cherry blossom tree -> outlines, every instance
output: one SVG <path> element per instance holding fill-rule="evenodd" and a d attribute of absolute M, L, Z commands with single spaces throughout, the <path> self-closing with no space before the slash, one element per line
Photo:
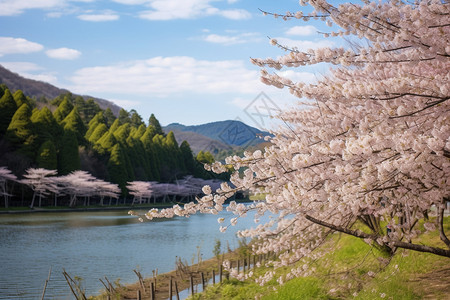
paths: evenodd
<path fill-rule="evenodd" d="M 8 168 L 4 167 L 0 167 L 0 196 L 4 197 L 5 204 L 5 208 L 9 208 L 8 207 L 9 196 L 12 196 L 8 193 L 7 186 L 7 181 L 16 181 L 17 177 L 13 174 L 11 172 Z"/>
<path fill-rule="evenodd" d="M 29 208 L 33 208 L 36 196 L 36 194 L 39 198 L 39 207 L 41 207 L 42 197 L 47 196 L 50 192 L 54 192 L 58 189 L 57 185 L 53 176 L 57 174 L 57 170 L 49 170 L 42 168 L 28 168 L 24 177 L 20 182 L 29 186 L 33 189 L 34 193 L 33 194 L 31 203 Z"/>
<path fill-rule="evenodd" d="M 136 203 L 134 202 L 139 200 L 139 204 L 142 204 L 144 200 L 144 202 L 148 202 L 152 195 L 151 182 L 138 181 L 134 181 L 132 182 L 128 182 L 127 186 L 126 186 L 129 191 L 130 194 L 134 196 L 132 204 Z"/>
<path fill-rule="evenodd" d="M 245 168 L 243 174 L 236 172 L 230 176 L 234 189 L 224 182 L 217 191 L 208 186 L 203 187 L 204 196 L 198 202 L 159 211 L 151 210 L 145 216 L 150 219 L 156 217 L 184 216 L 197 212 L 216 213 L 222 210 L 224 201 L 239 190 L 266 194 L 265 200 L 248 205 L 232 203 L 226 208 L 237 216 L 229 221 L 232 226 L 250 210 L 256 210 L 255 221 L 268 212 L 275 216 L 269 222 L 241 232 L 240 236 L 255 237 L 254 252 L 261 253 L 271 251 L 279 254 L 275 266 L 291 265 L 305 257 L 317 257 L 321 251 L 316 251 L 329 233 L 338 231 L 356 237 L 393 255 L 400 248 L 450 257 L 450 242 L 444 230 L 444 207 L 450 196 L 450 6 L 447 1 L 433 0 L 409 3 L 396 0 L 375 2 L 363 1 L 363 5 L 349 3 L 335 6 L 324 0 L 301 0 L 301 4 L 310 4 L 314 10 L 310 13 L 296 12 L 281 14 L 268 13 L 284 19 L 312 20 L 321 19 L 334 29 L 322 33 L 325 37 L 351 36 L 359 38 L 361 45 L 344 48 L 321 48 L 304 51 L 282 45 L 272 38 L 271 43 L 288 52 L 276 59 L 251 59 L 254 64 L 262 68 L 261 79 L 266 84 L 285 89 L 300 99 L 299 105 L 281 113 L 279 117 L 286 125 L 273 131 L 273 137 L 266 137 L 272 143 L 264 151 L 246 152 L 243 157 L 228 157 L 225 162 L 236 169 Z M 335 65 L 325 77 L 312 84 L 293 81 L 280 75 L 276 71 L 320 64 L 325 63 Z M 441 245 L 426 245 L 416 239 L 426 231 L 438 231 L 441 241 Z M 307 274 L 303 268 L 292 268 L 286 279 Z M 225 166 L 215 162 L 210 168 L 216 172 L 225 172 Z M 262 284 L 270 278 L 269 274 L 259 279 Z M 224 231 L 229 225 L 220 227 Z"/>

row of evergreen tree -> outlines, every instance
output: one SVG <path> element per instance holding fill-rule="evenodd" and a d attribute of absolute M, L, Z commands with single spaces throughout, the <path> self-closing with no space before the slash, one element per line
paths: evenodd
<path fill-rule="evenodd" d="M 188 143 L 184 140 L 179 146 L 172 131 L 165 135 L 159 122 L 153 114 L 149 118 L 147 126 L 135 110 L 128 111 L 121 109 L 117 118 L 110 109 L 102 110 L 94 100 L 73 95 L 69 93 L 61 95 L 52 100 L 46 99 L 35 100 L 25 96 L 20 90 L 13 93 L 4 85 L 0 85 L 0 165 L 6 166 L 18 176 L 23 175 L 28 167 L 38 167 L 57 170 L 59 175 L 64 175 L 79 169 L 87 171 L 96 177 L 118 184 L 124 191 L 127 182 L 135 180 L 169 182 L 188 174 L 207 179 L 212 178 L 213 174 L 205 171 L 202 164 L 211 163 L 214 159 L 210 153 L 204 152 L 199 153 L 198 158 L 194 156 Z"/>

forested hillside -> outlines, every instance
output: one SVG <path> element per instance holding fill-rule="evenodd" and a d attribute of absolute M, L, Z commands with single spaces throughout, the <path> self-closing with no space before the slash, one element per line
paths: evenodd
<path fill-rule="evenodd" d="M 118 184 L 124 192 L 126 183 L 134 180 L 168 182 L 187 175 L 204 178 L 211 176 L 195 158 L 188 143 L 184 141 L 179 145 L 172 132 L 164 133 L 156 117 L 152 113 L 147 126 L 142 117 L 134 110 L 128 111 L 121 109 L 117 118 L 110 109 L 102 110 L 93 99 L 87 99 L 67 93 L 52 99 L 41 98 L 39 101 L 28 97 L 20 89 L 12 94 L 6 85 L 0 85 L 0 166 L 5 166 L 20 178 L 29 167 L 57 170 L 59 175 L 64 175 L 76 170 L 84 170 L 96 177 Z M 202 154 L 198 159 L 203 162 L 210 161 L 212 156 Z"/>

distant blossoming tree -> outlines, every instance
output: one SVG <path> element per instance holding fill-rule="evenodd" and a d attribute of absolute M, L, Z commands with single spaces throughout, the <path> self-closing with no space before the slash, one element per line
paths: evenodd
<path fill-rule="evenodd" d="M 56 192 L 58 189 L 55 179 L 54 175 L 58 174 L 56 170 L 50 170 L 42 168 L 28 168 L 24 176 L 25 178 L 21 180 L 21 183 L 28 185 L 34 191 L 31 203 L 29 208 L 33 208 L 36 196 L 38 196 L 39 200 L 39 207 L 41 206 L 43 197 L 46 196 L 52 192 Z"/>
<path fill-rule="evenodd" d="M 203 189 L 207 195 L 197 202 L 184 207 L 147 212 L 148 218 L 176 215 L 187 215 L 197 211 L 210 212 L 220 211 L 225 200 L 239 189 L 266 194 L 266 199 L 248 206 L 233 203 L 227 208 L 241 218 L 250 210 L 256 210 L 256 219 L 268 212 L 277 216 L 268 223 L 241 232 L 242 236 L 258 238 L 254 250 L 258 253 L 273 251 L 280 256 L 276 266 L 293 264 L 303 257 L 314 257 L 327 234 L 336 231 L 357 237 L 392 254 L 399 248 L 425 252 L 450 257 L 450 242 L 444 230 L 444 209 L 450 195 L 450 11 L 449 1 L 432 0 L 410 2 L 396 1 L 365 2 L 362 6 L 352 3 L 335 6 L 323 0 L 309 0 L 314 12 L 306 15 L 301 12 L 276 15 L 288 19 L 318 19 L 342 29 L 322 34 L 326 36 L 355 35 L 368 45 L 348 48 L 322 48 L 305 51 L 290 49 L 274 40 L 270 42 L 286 50 L 287 54 L 276 59 L 252 59 L 253 63 L 262 68 L 261 78 L 264 83 L 288 90 L 302 101 L 300 105 L 284 112 L 279 116 L 287 125 L 275 131 L 270 146 L 263 151 L 248 152 L 242 157 L 230 157 L 225 161 L 237 170 L 246 167 L 243 176 L 236 172 L 230 178 L 236 189 L 224 184 L 214 192 L 209 186 Z M 320 64 L 329 63 L 335 65 L 328 75 L 312 84 L 296 82 L 270 71 Z M 420 229 L 419 222 L 423 222 L 426 231 L 438 231 L 442 245 L 428 245 L 414 241 L 425 231 Z M 293 268 L 287 278 L 304 274 L 306 270 Z M 226 169 L 219 162 L 210 167 L 220 173 Z M 355 228 L 357 222 L 367 228 L 363 231 Z"/>
<path fill-rule="evenodd" d="M 0 167 L 0 196 L 4 197 L 5 204 L 5 208 L 8 208 L 8 202 L 10 194 L 8 193 L 7 186 L 7 181 L 16 181 L 17 177 L 13 174 L 11 172 L 8 168 L 4 167 Z"/>

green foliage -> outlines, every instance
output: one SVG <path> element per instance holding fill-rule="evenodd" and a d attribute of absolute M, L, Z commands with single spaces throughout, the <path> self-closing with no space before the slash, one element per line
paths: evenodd
<path fill-rule="evenodd" d="M 5 89 L 3 95 L 0 99 L 0 136 L 6 133 L 6 131 L 17 109 L 17 106 L 15 101 L 9 90 L 10 89 Z"/>
<path fill-rule="evenodd" d="M 117 143 L 112 147 L 110 157 L 107 166 L 111 182 L 116 182 L 125 194 L 126 188 L 126 183 L 129 177 L 128 170 L 126 165 L 126 161 L 123 150 L 119 143 Z"/>
<path fill-rule="evenodd" d="M 141 139 L 145 133 L 146 132 L 146 128 L 145 124 L 141 124 L 137 129 L 132 132 L 132 137 L 135 139 Z"/>
<path fill-rule="evenodd" d="M 17 107 L 19 107 L 23 104 L 25 103 L 29 105 L 31 108 L 31 104 L 30 102 L 26 97 L 21 90 L 17 90 L 14 94 L 13 97 L 16 103 Z"/>
<path fill-rule="evenodd" d="M 116 119 L 116 118 L 110 108 L 108 108 L 104 111 L 103 115 L 105 119 L 106 123 L 107 126 L 110 127 Z"/>
<path fill-rule="evenodd" d="M 105 135 L 108 131 L 108 130 L 105 124 L 101 123 L 96 126 L 95 129 L 91 135 L 89 136 L 88 141 L 94 144 L 99 141 L 101 137 Z"/>
<path fill-rule="evenodd" d="M 71 131 L 75 133 L 79 145 L 84 144 L 84 136 L 86 132 L 86 128 L 82 119 L 78 111 L 78 107 L 74 107 L 72 110 L 61 123 L 65 131 Z"/>
<path fill-rule="evenodd" d="M 119 119 L 115 119 L 111 126 L 110 126 L 109 130 L 112 132 L 116 131 L 122 124 L 120 123 Z"/>
<path fill-rule="evenodd" d="M 56 147 L 53 141 L 51 140 L 46 140 L 40 147 L 37 154 L 36 162 L 38 167 L 40 168 L 44 168 L 50 170 L 56 170 L 58 166 L 57 163 L 57 158 Z"/>
<path fill-rule="evenodd" d="M 79 155 L 77 138 L 75 132 L 71 130 L 65 130 L 61 143 L 61 146 L 58 155 L 58 172 L 60 175 L 64 175 L 76 170 L 80 170 L 80 159 Z"/>
<path fill-rule="evenodd" d="M 6 138 L 7 140 L 21 148 L 21 150 L 26 152 L 27 155 L 32 156 L 30 152 L 31 150 L 33 140 L 32 131 L 32 123 L 30 118 L 32 113 L 31 114 L 31 109 L 25 102 L 15 113 L 7 129 Z"/>
<path fill-rule="evenodd" d="M 57 109 L 55 110 L 53 114 L 57 122 L 60 123 L 71 113 L 74 107 L 71 101 L 69 96 L 66 96 L 59 105 Z"/>
<path fill-rule="evenodd" d="M 129 123 L 125 123 L 116 129 L 113 133 L 116 140 L 124 144 L 126 143 L 126 139 L 127 139 L 129 135 L 131 130 L 130 125 Z"/>
<path fill-rule="evenodd" d="M 187 141 L 183 141 L 180 146 L 181 158 L 183 162 L 186 169 L 186 172 L 190 174 L 194 174 L 195 172 L 195 167 L 196 163 L 194 159 L 192 151 L 188 142 Z"/>
<path fill-rule="evenodd" d="M 31 118 L 33 125 L 33 132 L 36 137 L 36 143 L 39 145 L 50 139 L 57 143 L 63 134 L 63 130 L 61 126 L 57 123 L 53 115 L 49 109 L 45 106 L 40 110 L 34 109 Z"/>
<path fill-rule="evenodd" d="M 157 134 L 164 135 L 164 133 L 161 126 L 159 122 L 154 115 L 155 114 L 151 114 L 150 118 L 149 119 L 149 127 L 150 125 L 154 127 L 156 135 Z"/>
<path fill-rule="evenodd" d="M 126 109 L 122 109 L 119 111 L 119 115 L 118 119 L 120 123 L 120 125 L 127 124 L 125 123 L 130 123 L 130 113 L 125 110 Z"/>
<path fill-rule="evenodd" d="M 217 239 L 216 238 L 215 243 L 213 251 L 214 256 L 218 259 L 219 259 L 221 252 L 221 243 L 220 239 Z"/>
<path fill-rule="evenodd" d="M 85 124 L 89 124 L 90 120 L 94 118 L 101 110 L 99 106 L 93 99 L 89 99 L 86 101 L 81 97 L 77 97 L 77 99 L 80 98 L 79 103 L 75 104 L 78 109 L 80 115 Z"/>
<path fill-rule="evenodd" d="M 201 151 L 197 154 L 196 159 L 197 161 L 204 164 L 210 164 L 214 163 L 215 160 L 213 155 L 208 151 Z"/>
<path fill-rule="evenodd" d="M 89 121 L 88 126 L 88 128 L 85 135 L 85 138 L 89 140 L 91 136 L 99 124 L 106 124 L 106 121 L 103 115 L 103 111 L 102 111 L 98 113 Z"/>
<path fill-rule="evenodd" d="M 130 125 L 137 128 L 142 125 L 144 125 L 144 123 L 141 116 L 135 111 L 137 110 L 132 109 L 130 112 Z"/>
<path fill-rule="evenodd" d="M 115 138 L 113 133 L 110 131 L 106 132 L 108 133 L 103 134 L 103 136 L 97 141 L 97 145 L 99 145 L 100 146 L 102 150 L 100 152 L 104 153 L 106 151 L 110 152 L 114 146 L 117 142 L 116 138 Z"/>

